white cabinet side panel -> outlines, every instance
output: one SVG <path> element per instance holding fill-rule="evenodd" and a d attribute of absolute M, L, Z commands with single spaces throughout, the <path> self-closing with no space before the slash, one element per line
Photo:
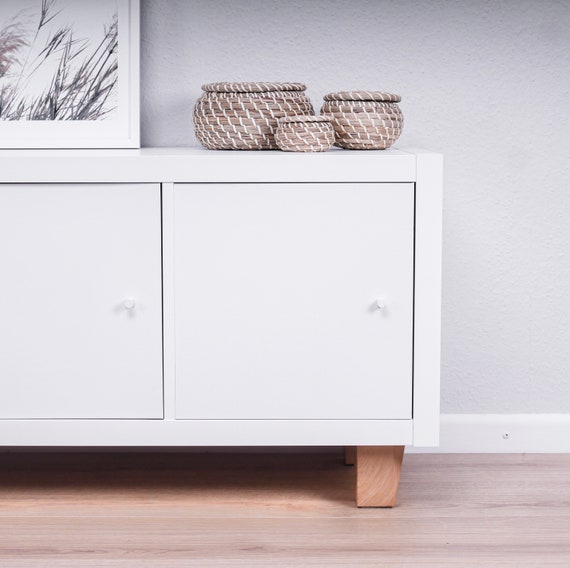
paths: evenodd
<path fill-rule="evenodd" d="M 413 184 L 217 184 L 175 186 L 175 256 L 176 378 L 177 419 L 410 419 L 412 407 Z M 386 305 L 378 310 L 376 301 Z"/>
<path fill-rule="evenodd" d="M 417 157 L 416 222 L 415 308 L 414 353 L 414 446 L 438 446 L 439 440 L 441 321 L 442 242 L 442 155 L 418 152 Z"/>
<path fill-rule="evenodd" d="M 162 418 L 162 346 L 160 216 L 160 186 L 148 185 L 0 185 L 0 418 Z"/>

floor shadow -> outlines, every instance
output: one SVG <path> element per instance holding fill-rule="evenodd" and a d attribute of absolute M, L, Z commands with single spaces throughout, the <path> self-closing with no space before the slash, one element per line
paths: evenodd
<path fill-rule="evenodd" d="M 202 453 L 160 450 L 156 451 L 37 451 L 9 453 L 0 453 L 0 488 L 4 491 L 52 491 L 79 490 L 114 493 L 139 492 L 157 494 L 175 491 L 189 497 L 197 493 L 211 492 L 213 495 L 233 491 L 278 494 L 282 499 L 291 494 L 309 499 L 315 498 L 338 502 L 352 502 L 354 490 L 354 468 L 345 466 L 342 451 L 314 451 L 306 450 L 281 452 L 269 447 L 262 450 L 238 452 L 212 452 Z"/>

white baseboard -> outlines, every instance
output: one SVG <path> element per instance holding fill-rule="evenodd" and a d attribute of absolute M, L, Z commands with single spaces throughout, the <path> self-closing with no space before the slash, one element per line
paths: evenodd
<path fill-rule="evenodd" d="M 440 446 L 436 448 L 406 448 L 408 453 L 570 453 L 570 414 L 441 414 Z"/>

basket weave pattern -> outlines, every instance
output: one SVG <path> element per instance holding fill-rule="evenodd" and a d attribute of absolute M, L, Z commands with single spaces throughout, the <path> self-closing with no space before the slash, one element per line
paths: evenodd
<path fill-rule="evenodd" d="M 200 143 L 208 149 L 233 149 L 254 150 L 277 149 L 274 137 L 279 118 L 297 115 L 313 115 L 314 110 L 304 91 L 304 85 L 293 83 L 219 83 L 203 86 L 204 93 L 198 100 L 194 108 L 193 119 L 196 136 Z"/>
<path fill-rule="evenodd" d="M 201 87 L 203 91 L 212 92 L 252 93 L 259 92 L 284 91 L 304 91 L 307 87 L 301 83 L 286 83 L 282 82 L 278 83 L 272 82 L 219 82 L 215 83 L 206 84 Z"/>
<path fill-rule="evenodd" d="M 279 148 L 284 151 L 301 152 L 320 152 L 329 150 L 334 143 L 335 139 L 335 132 L 330 120 L 320 117 L 297 117 L 293 118 L 287 118 L 279 120 L 279 126 L 275 135 L 275 140 Z"/>
<path fill-rule="evenodd" d="M 402 99 L 397 95 L 387 93 L 364 91 L 355 91 L 351 92 L 332 93 L 326 96 L 321 112 L 331 116 L 336 135 L 336 145 L 348 149 L 387 149 L 400 137 L 403 127 L 403 115 L 397 103 Z"/>

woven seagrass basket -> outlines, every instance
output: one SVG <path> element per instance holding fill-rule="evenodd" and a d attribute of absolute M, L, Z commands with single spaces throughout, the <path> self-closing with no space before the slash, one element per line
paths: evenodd
<path fill-rule="evenodd" d="M 336 135 L 336 145 L 348 149 L 387 149 L 400 137 L 403 127 L 403 115 L 397 103 L 401 101 L 401 96 L 393 94 L 375 91 L 352 91 L 346 92 L 331 93 L 325 96 L 321 112 L 331 116 Z"/>
<path fill-rule="evenodd" d="M 275 136 L 275 140 L 279 148 L 284 151 L 301 152 L 320 152 L 329 150 L 334 143 L 335 139 L 335 134 L 330 118 L 322 116 L 304 116 L 299 116 L 287 117 L 279 119 L 278 126 Z"/>
<path fill-rule="evenodd" d="M 279 118 L 296 115 L 314 115 L 314 110 L 305 92 L 305 85 L 298 83 L 215 83 L 202 86 L 203 93 L 196 103 L 193 114 L 193 120 L 196 137 L 201 144 L 209 149 L 262 150 L 277 148 L 274 136 Z"/>

